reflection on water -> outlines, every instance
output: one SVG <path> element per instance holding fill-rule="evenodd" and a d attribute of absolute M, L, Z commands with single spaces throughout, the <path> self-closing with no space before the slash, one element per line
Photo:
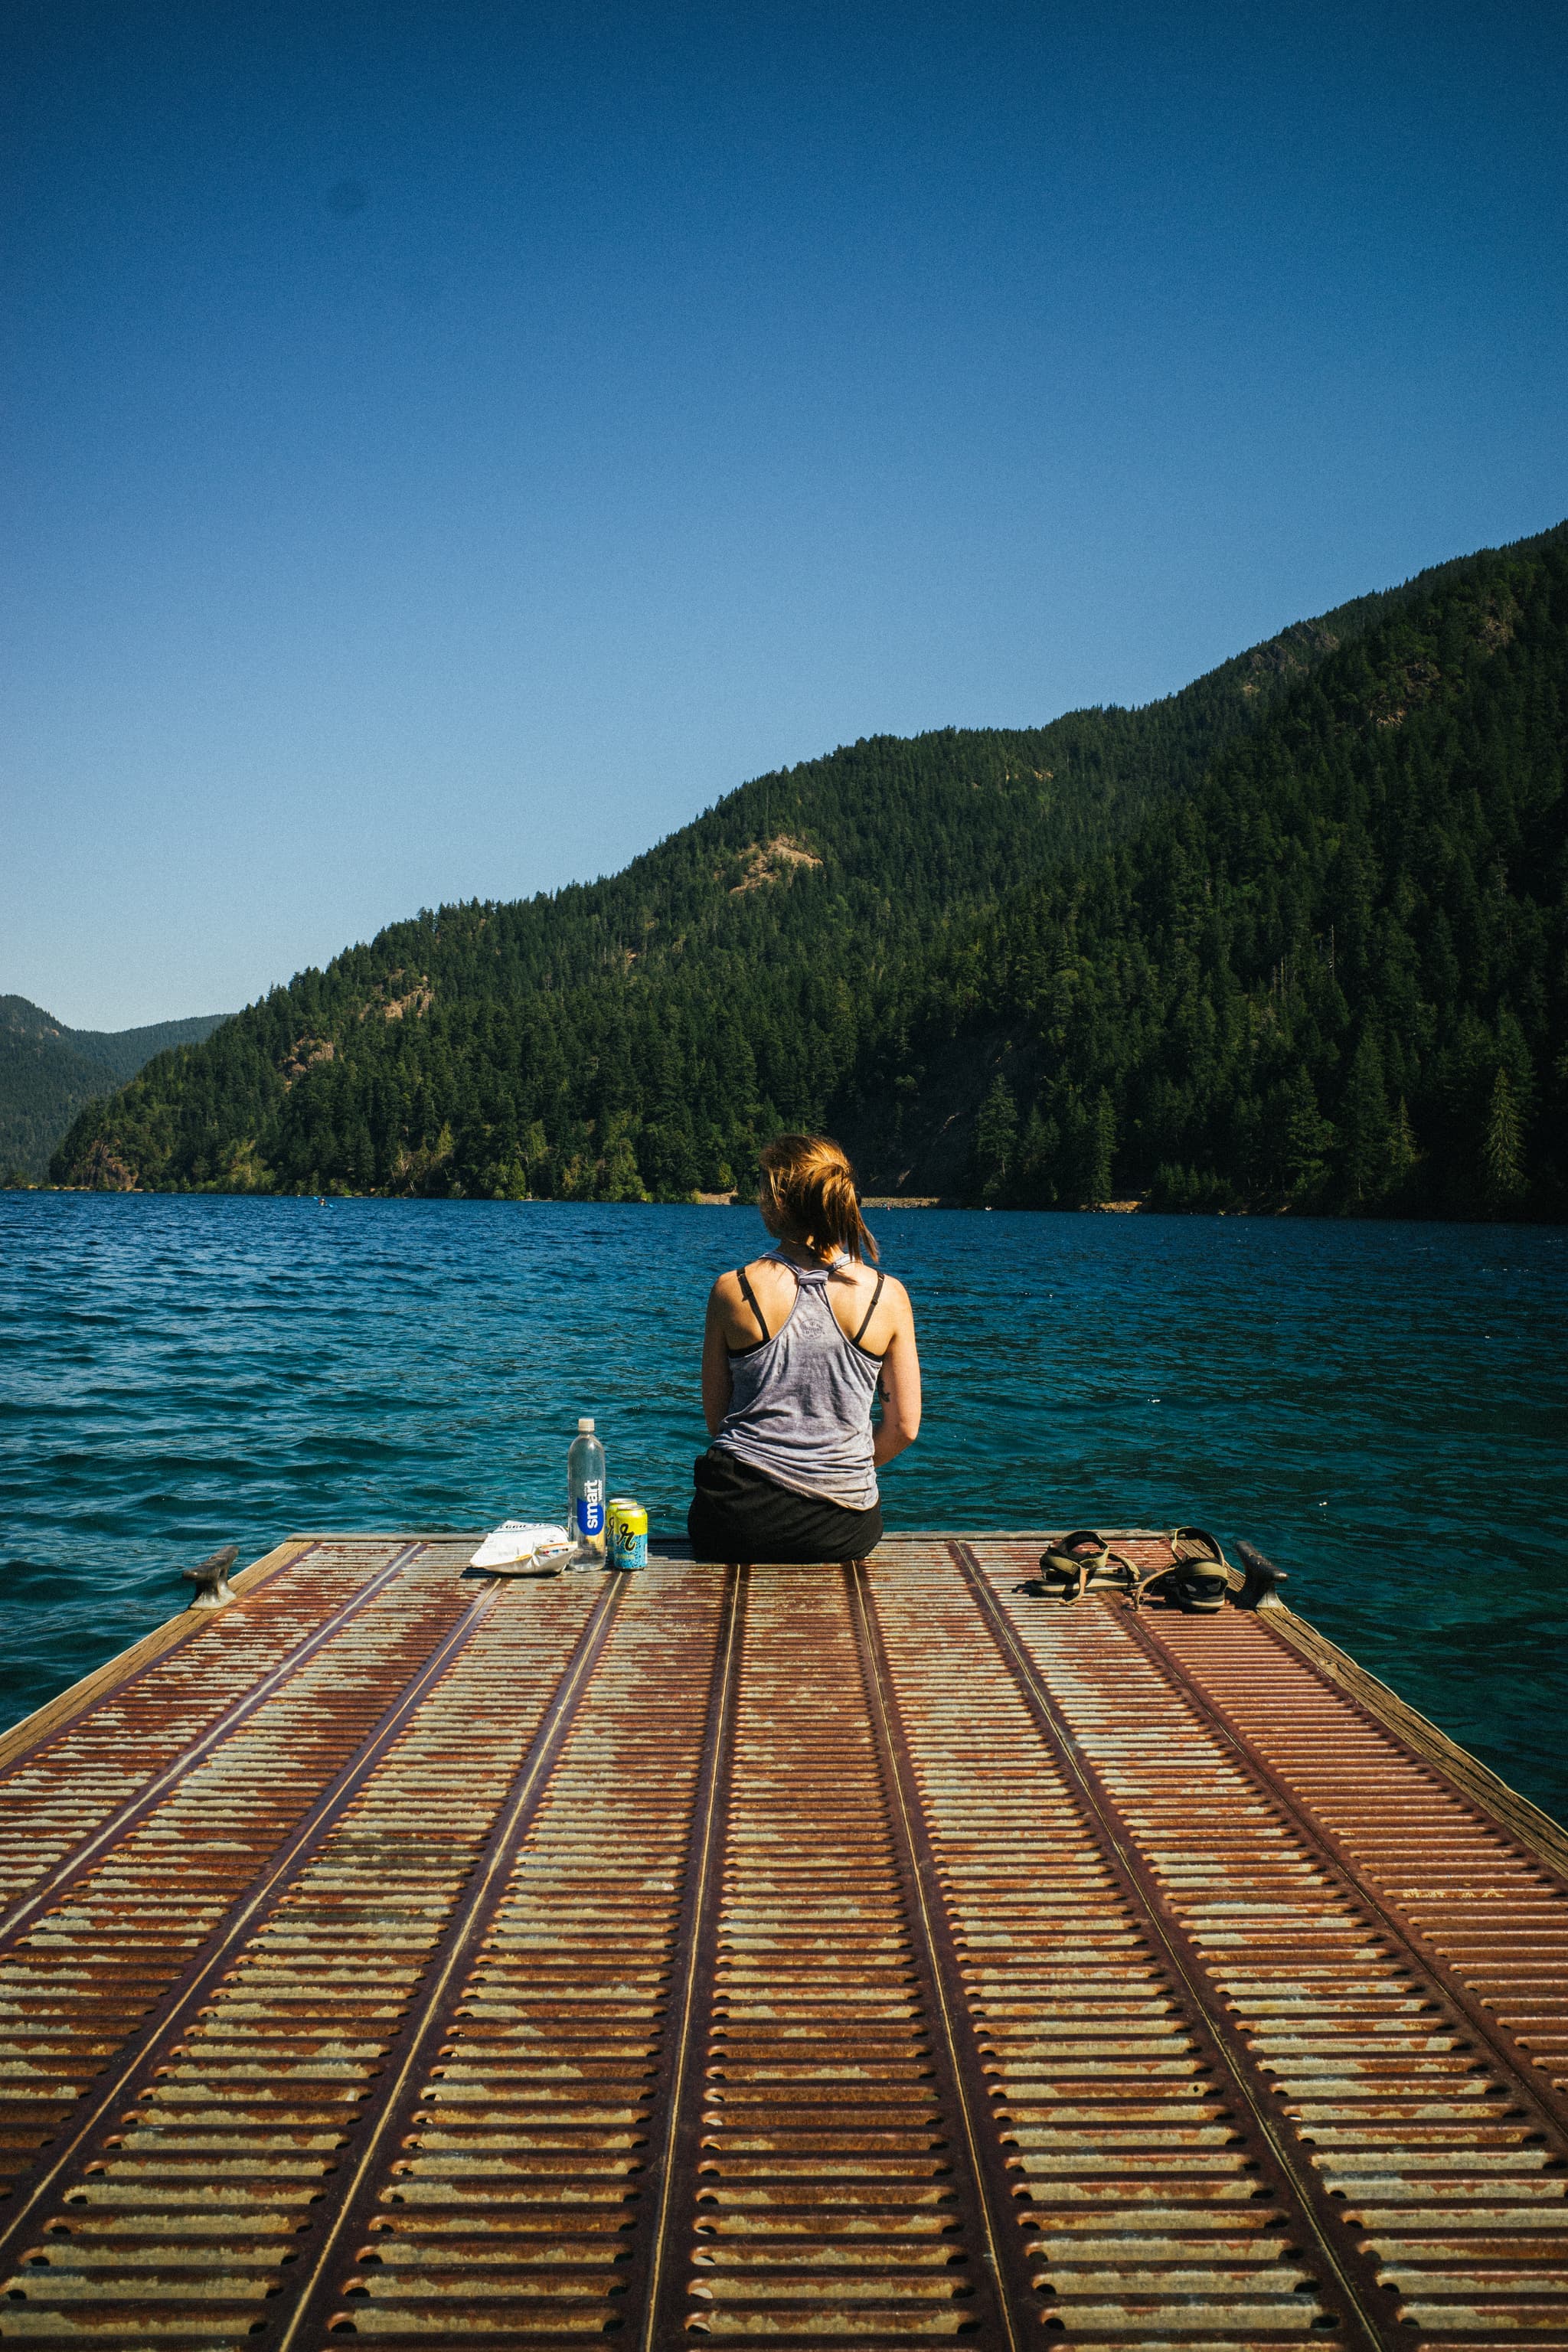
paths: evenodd
<path fill-rule="evenodd" d="M 1568 1815 L 1561 1528 L 1568 1513 L 1564 1418 L 1568 1236 L 1557 1230 L 911 1212 L 874 1213 L 886 1263 L 913 1292 L 927 1381 L 926 1433 L 884 1479 L 889 1527 L 1205 1526 L 1253 1538 L 1290 1571 L 1289 1599 L 1521 1789 Z M 483 1527 L 507 1516 L 559 1516 L 567 1444 L 579 1412 L 599 1418 L 613 1489 L 645 1499 L 656 1530 L 682 1527 L 692 1458 L 703 1443 L 696 1362 L 707 1284 L 764 1242 L 754 1213 L 702 1209 L 0 1194 L 0 1576 L 6 1606 L 0 1715 L 19 1715 L 183 1604 L 179 1568 L 226 1539 L 251 1556 L 300 1528 Z"/>

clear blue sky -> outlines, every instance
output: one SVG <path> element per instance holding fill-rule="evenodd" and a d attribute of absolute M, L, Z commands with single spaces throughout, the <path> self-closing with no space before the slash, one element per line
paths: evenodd
<path fill-rule="evenodd" d="M 1554 5 L 900 5 L 359 0 L 11 0 L 3 37 L 5 856 L 0 862 L 0 984 L 89 1027 L 229 1008 L 423 903 L 529 892 L 614 867 L 743 778 L 875 731 L 1043 720 L 1076 704 L 1156 697 L 1296 616 L 1568 513 L 1568 11 Z"/>

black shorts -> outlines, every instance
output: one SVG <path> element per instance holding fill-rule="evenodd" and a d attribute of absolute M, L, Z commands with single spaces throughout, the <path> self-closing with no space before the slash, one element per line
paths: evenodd
<path fill-rule="evenodd" d="M 689 1512 L 689 1533 L 695 1558 L 706 1561 L 837 1562 L 866 1557 L 883 1533 L 879 1504 L 861 1512 L 783 1486 L 727 1451 L 710 1451 L 694 1464 L 695 1495 Z"/>

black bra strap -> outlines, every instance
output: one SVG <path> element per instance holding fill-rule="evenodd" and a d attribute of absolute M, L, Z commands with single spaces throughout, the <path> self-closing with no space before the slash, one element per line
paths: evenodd
<path fill-rule="evenodd" d="M 858 1346 L 876 1311 L 885 1282 L 885 1275 L 879 1270 L 872 1297 L 865 1316 L 853 1337 L 853 1344 Z"/>
<path fill-rule="evenodd" d="M 762 1340 L 765 1343 L 772 1336 L 757 1301 L 744 1267 L 736 1269 L 737 1277 L 744 1297 L 752 1311 L 762 1334 Z"/>

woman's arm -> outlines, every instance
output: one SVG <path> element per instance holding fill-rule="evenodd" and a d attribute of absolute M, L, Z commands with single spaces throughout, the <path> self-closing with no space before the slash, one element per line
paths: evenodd
<path fill-rule="evenodd" d="M 911 1312 L 901 1286 L 895 1331 L 884 1355 L 879 1383 L 883 1399 L 883 1415 L 874 1437 L 873 1462 L 879 1468 L 917 1440 L 921 1418 L 921 1381 Z"/>
<path fill-rule="evenodd" d="M 725 1328 L 726 1314 L 721 1296 L 721 1284 L 715 1283 L 707 1306 L 701 1364 L 701 1392 L 703 1412 L 710 1436 L 716 1434 L 729 1408 L 732 1392 L 732 1382 Z"/>

